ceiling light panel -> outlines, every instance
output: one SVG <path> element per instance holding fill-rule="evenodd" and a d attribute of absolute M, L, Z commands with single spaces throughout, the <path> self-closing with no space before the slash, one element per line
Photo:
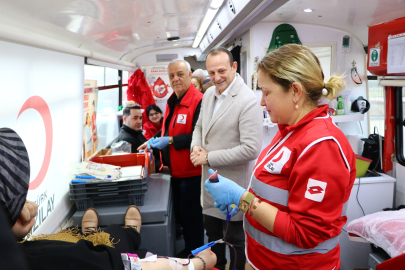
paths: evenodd
<path fill-rule="evenodd" d="M 216 9 L 208 8 L 207 12 L 204 17 L 202 23 L 201 23 L 198 31 L 193 44 L 192 47 L 194 48 L 198 47 L 198 46 L 211 23 L 215 17 L 218 12 L 219 9 L 217 7 Z M 214 6 L 221 6 L 223 2 L 223 0 L 212 0 L 211 5 L 211 7 L 214 1 L 215 1 Z M 218 3 L 221 2 L 221 4 Z"/>
<path fill-rule="evenodd" d="M 215 39 L 215 38 L 219 36 L 222 31 L 228 26 L 241 10 L 245 7 L 248 2 L 249 1 L 237 0 L 232 0 L 232 5 L 233 9 L 237 12 L 233 13 L 233 12 L 228 5 L 230 0 L 226 0 L 226 5 L 221 8 L 216 16 L 216 18 L 214 22 L 210 25 L 205 34 L 204 38 L 211 34 L 213 37 L 213 39 L 209 38 L 208 39 L 212 44 Z"/>
<path fill-rule="evenodd" d="M 215 9 L 217 9 L 221 7 L 223 2 L 223 0 L 212 0 L 210 4 L 210 8 Z"/>

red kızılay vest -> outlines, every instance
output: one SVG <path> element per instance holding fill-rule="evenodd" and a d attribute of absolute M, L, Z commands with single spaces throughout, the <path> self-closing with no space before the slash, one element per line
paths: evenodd
<path fill-rule="evenodd" d="M 193 119 L 195 111 L 199 103 L 203 99 L 203 94 L 195 88 L 193 84 L 190 84 L 190 87 L 184 95 L 179 105 L 175 106 L 173 115 L 169 125 L 168 136 L 174 136 L 182 134 L 188 134 L 193 132 Z M 170 153 L 171 173 L 173 178 L 183 178 L 201 175 L 201 166 L 194 166 L 190 159 L 190 152 L 189 148 L 186 149 L 176 150 L 173 145 L 169 145 L 170 149 Z M 169 115 L 170 111 L 169 105 L 167 103 L 161 133 L 163 137 L 165 133 L 165 123 Z"/>
<path fill-rule="evenodd" d="M 297 124 L 293 126 L 279 126 L 280 130 L 275 137 L 270 145 L 263 150 L 259 157 L 252 176 L 249 191 L 266 203 L 273 205 L 279 209 L 275 220 L 273 234 L 247 213 L 244 217 L 244 226 L 246 237 L 246 249 L 247 259 L 254 269 L 324 270 L 338 270 L 340 266 L 340 247 L 338 243 L 340 233 L 347 220 L 346 212 L 351 190 L 356 176 L 355 156 L 344 134 L 336 127 L 327 113 L 327 105 L 314 110 L 307 115 Z"/>

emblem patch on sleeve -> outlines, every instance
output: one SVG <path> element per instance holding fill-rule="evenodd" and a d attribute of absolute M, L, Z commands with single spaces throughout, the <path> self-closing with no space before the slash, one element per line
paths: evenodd
<path fill-rule="evenodd" d="M 327 184 L 328 183 L 316 180 L 310 178 L 308 181 L 306 193 L 305 191 L 305 198 L 318 202 L 322 202 L 322 201 L 324 197 Z"/>
<path fill-rule="evenodd" d="M 177 123 L 184 124 L 186 124 L 187 115 L 185 114 L 179 114 L 177 119 Z"/>
<path fill-rule="evenodd" d="M 281 174 L 281 171 L 283 167 L 287 162 L 289 160 L 291 153 L 291 149 L 290 151 L 287 147 L 283 146 L 279 152 L 266 164 L 265 163 L 264 167 L 269 173 L 274 174 Z"/>

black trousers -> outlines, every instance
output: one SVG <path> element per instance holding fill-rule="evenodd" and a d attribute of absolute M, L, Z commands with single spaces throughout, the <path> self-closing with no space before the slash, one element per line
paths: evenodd
<path fill-rule="evenodd" d="M 200 201 L 201 189 L 201 176 L 194 176 L 196 177 L 180 178 L 172 178 L 171 183 L 173 198 L 173 203 L 176 222 L 179 221 L 183 228 L 183 235 L 185 243 L 185 251 L 187 254 L 191 254 L 191 250 L 193 250 L 204 245 L 204 231 L 202 209 Z"/>
<path fill-rule="evenodd" d="M 141 258 L 145 258 L 147 250 L 143 249 L 139 249 L 141 242 L 141 235 L 135 229 L 131 228 L 124 228 L 116 224 L 111 224 L 103 229 L 104 232 L 109 233 L 111 238 L 113 238 L 113 242 L 116 250 L 122 253 L 128 253 L 137 254 Z M 80 231 L 81 235 L 82 233 L 81 229 Z"/>
<path fill-rule="evenodd" d="M 233 245 L 236 250 L 237 257 L 236 260 L 236 269 L 241 270 L 245 269 L 246 260 L 245 253 L 245 236 L 243 228 L 243 221 L 230 221 L 228 227 L 226 221 L 209 215 L 204 215 L 204 225 L 209 242 L 218 240 L 223 238 L 226 231 L 225 241 Z M 226 244 L 216 244 L 210 248 L 217 256 L 217 263 L 215 267 L 221 270 L 225 270 L 225 266 L 227 262 L 226 257 Z M 235 257 L 235 253 L 233 249 L 229 247 L 230 251 L 230 256 L 231 260 L 229 269 L 231 269 L 234 267 Z"/>

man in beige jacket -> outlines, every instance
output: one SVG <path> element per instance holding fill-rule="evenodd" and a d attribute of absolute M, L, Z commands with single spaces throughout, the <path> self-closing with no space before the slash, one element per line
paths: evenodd
<path fill-rule="evenodd" d="M 191 160 L 194 165 L 203 165 L 202 172 L 202 185 L 208 177 L 208 169 L 211 168 L 218 171 L 220 175 L 233 180 L 243 187 L 247 188 L 253 171 L 254 162 L 261 150 L 263 114 L 258 100 L 252 90 L 248 88 L 241 77 L 236 73 L 237 63 L 233 61 L 232 54 L 224 48 L 218 47 L 210 51 L 206 59 L 206 65 L 210 79 L 215 85 L 207 90 L 203 98 L 199 118 L 194 130 L 191 145 Z M 206 192 L 203 185 L 203 203 L 204 225 L 209 241 L 214 241 L 222 238 L 226 227 L 226 218 L 214 205 L 214 201 L 211 195 Z M 244 269 L 246 260 L 244 251 L 245 245 L 245 238 L 243 229 L 242 212 L 233 217 L 227 229 L 226 241 L 231 243 L 237 250 L 236 269 Z M 217 269 L 225 269 L 226 260 L 225 255 L 225 244 L 217 244 L 211 248 L 217 254 Z M 230 251 L 232 268 L 235 259 L 233 250 Z"/>

